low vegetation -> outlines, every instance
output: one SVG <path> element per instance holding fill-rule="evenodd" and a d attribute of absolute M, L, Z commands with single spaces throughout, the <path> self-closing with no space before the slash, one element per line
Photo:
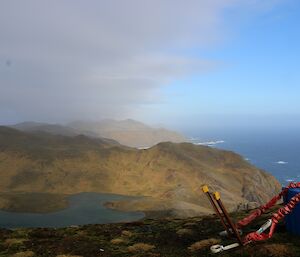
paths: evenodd
<path fill-rule="evenodd" d="M 134 253 L 142 253 L 150 251 L 155 248 L 155 246 L 150 244 L 144 243 L 137 243 L 133 244 L 134 245 L 128 247 L 128 251 Z"/>
<path fill-rule="evenodd" d="M 210 238 L 209 239 L 205 239 L 194 243 L 189 247 L 188 248 L 191 252 L 195 252 L 203 250 L 207 249 L 206 250 L 210 248 L 210 246 L 221 243 L 220 239 Z"/>
<path fill-rule="evenodd" d="M 56 229 L 52 228 L 20 229 L 10 230 L 4 229 L 0 229 L 0 256 L 17 257 L 129 257 L 203 257 L 208 256 L 231 257 L 245 256 L 246 257 L 279 257 L 283 256 L 296 257 L 300 257 L 300 237 L 288 234 L 282 224 L 279 225 L 272 239 L 252 244 L 215 255 L 211 254 L 209 249 L 211 245 L 220 243 L 225 245 L 235 241 L 231 239 L 223 239 L 218 236 L 218 232 L 222 230 L 221 222 L 214 216 L 206 216 L 183 219 L 174 218 L 162 219 L 147 219 L 137 222 L 112 224 L 94 225 L 89 225 Z M 266 214 L 252 225 L 247 228 L 244 232 L 255 231 L 267 218 L 269 214 Z M 239 219 L 247 214 L 247 212 L 241 212 L 232 215 L 234 219 Z M 189 231 L 186 233 L 187 226 Z"/>

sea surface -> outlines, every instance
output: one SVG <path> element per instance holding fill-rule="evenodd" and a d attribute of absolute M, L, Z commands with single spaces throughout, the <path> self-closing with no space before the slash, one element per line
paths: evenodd
<path fill-rule="evenodd" d="M 248 161 L 258 167 L 274 175 L 280 182 L 284 186 L 293 181 L 300 181 L 300 133 L 294 130 L 288 131 L 289 130 L 281 131 L 251 131 L 247 132 L 233 131 L 228 131 L 224 132 L 220 131 L 215 131 L 203 133 L 198 132 L 190 133 L 192 141 L 196 144 L 201 144 L 222 149 L 233 151 L 240 154 Z"/>
<path fill-rule="evenodd" d="M 68 198 L 69 203 L 69 207 L 61 211 L 44 214 L 22 213 L 0 211 L 0 227 L 5 228 L 34 227 L 64 227 L 74 225 L 98 224 L 135 221 L 144 217 L 143 212 L 124 212 L 108 209 L 103 205 L 105 202 L 119 200 L 132 199 L 133 197 L 112 194 L 90 193 L 81 193 L 79 194 L 73 195 Z"/>

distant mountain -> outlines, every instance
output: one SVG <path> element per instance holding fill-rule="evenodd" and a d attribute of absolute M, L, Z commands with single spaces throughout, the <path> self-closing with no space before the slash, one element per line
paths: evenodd
<path fill-rule="evenodd" d="M 79 134 L 78 132 L 73 129 L 69 127 L 58 124 L 51 124 L 35 122 L 23 122 L 12 126 L 11 127 L 22 131 L 29 132 L 45 132 L 56 135 L 70 136 L 74 136 Z"/>
<path fill-rule="evenodd" d="M 65 126 L 58 124 L 52 124 L 32 122 L 26 122 L 17 124 L 11 127 L 27 132 L 34 132 L 41 131 L 50 133 L 56 135 L 73 136 L 81 134 L 91 137 L 96 137 L 113 139 L 124 145 L 139 148 L 150 147 L 161 142 L 173 142 L 177 143 L 182 142 L 186 142 L 187 140 L 184 136 L 179 134 L 179 133 L 162 128 L 153 128 L 140 122 L 131 119 L 119 121 L 108 119 L 97 122 L 78 121 L 69 123 Z"/>
<path fill-rule="evenodd" d="M 86 122 L 80 121 L 69 123 L 68 126 L 80 131 L 85 134 L 93 134 L 102 137 L 114 139 L 124 145 L 140 148 L 146 147 L 150 147 L 158 143 L 163 142 L 173 142 L 177 143 L 182 142 L 186 142 L 187 140 L 185 137 L 176 132 L 172 131 L 162 128 L 156 129 L 134 120 L 129 119 L 120 121 L 112 120 L 109 119 L 98 122 Z"/>
<path fill-rule="evenodd" d="M 211 210 L 205 197 L 201 191 L 201 186 L 205 183 L 213 186 L 213 190 L 219 190 L 226 205 L 232 210 L 236 209 L 239 205 L 256 204 L 263 203 L 280 190 L 280 185 L 274 177 L 256 168 L 247 162 L 240 156 L 232 152 L 220 150 L 204 146 L 198 146 L 188 143 L 161 143 L 146 150 L 139 150 L 123 146 L 112 140 L 98 139 L 82 136 L 69 137 L 45 133 L 27 133 L 6 127 L 0 127 L 0 192 L 32 192 L 41 193 L 72 194 L 82 192 L 98 192 L 113 193 L 145 197 L 134 200 L 108 204 L 112 207 L 127 210 L 140 210 L 149 212 L 166 211 L 171 215 L 180 216 L 189 216 L 207 213 Z"/>

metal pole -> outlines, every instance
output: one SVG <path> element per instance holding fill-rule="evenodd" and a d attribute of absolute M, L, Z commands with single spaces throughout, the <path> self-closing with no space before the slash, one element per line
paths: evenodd
<path fill-rule="evenodd" d="M 231 228 L 240 245 L 243 246 L 243 242 L 240 236 L 238 231 L 237 231 L 236 227 L 232 221 L 231 220 L 229 216 L 227 211 L 220 198 L 220 196 L 219 192 L 215 192 L 214 195 L 215 200 L 216 200 L 218 205 L 223 213 L 227 222 Z"/>
<path fill-rule="evenodd" d="M 234 232 L 231 232 L 226 223 L 223 216 L 219 210 L 210 192 L 209 193 L 209 189 L 207 185 L 204 185 L 202 188 L 203 191 L 207 196 L 210 202 L 213 207 L 215 212 L 220 219 L 223 226 L 227 232 L 228 236 Z"/>

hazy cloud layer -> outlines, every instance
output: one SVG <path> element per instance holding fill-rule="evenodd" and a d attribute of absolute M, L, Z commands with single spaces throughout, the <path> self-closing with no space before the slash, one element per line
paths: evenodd
<path fill-rule="evenodd" d="M 11 122 L 23 120 L 37 120 L 60 121 L 85 118 L 94 119 L 105 117 L 121 118 L 134 115 L 134 111 L 141 104 L 151 104 L 161 101 L 160 88 L 183 76 L 212 70 L 217 64 L 214 60 L 196 59 L 184 54 L 185 49 L 212 46 L 222 40 L 225 27 L 221 26 L 223 9 L 242 3 L 234 0 L 113 0 L 46 0 L 2 0 L 0 6 L 0 122 Z M 243 1 L 253 5 L 254 1 Z M 265 4 L 274 1 L 260 1 Z"/>

